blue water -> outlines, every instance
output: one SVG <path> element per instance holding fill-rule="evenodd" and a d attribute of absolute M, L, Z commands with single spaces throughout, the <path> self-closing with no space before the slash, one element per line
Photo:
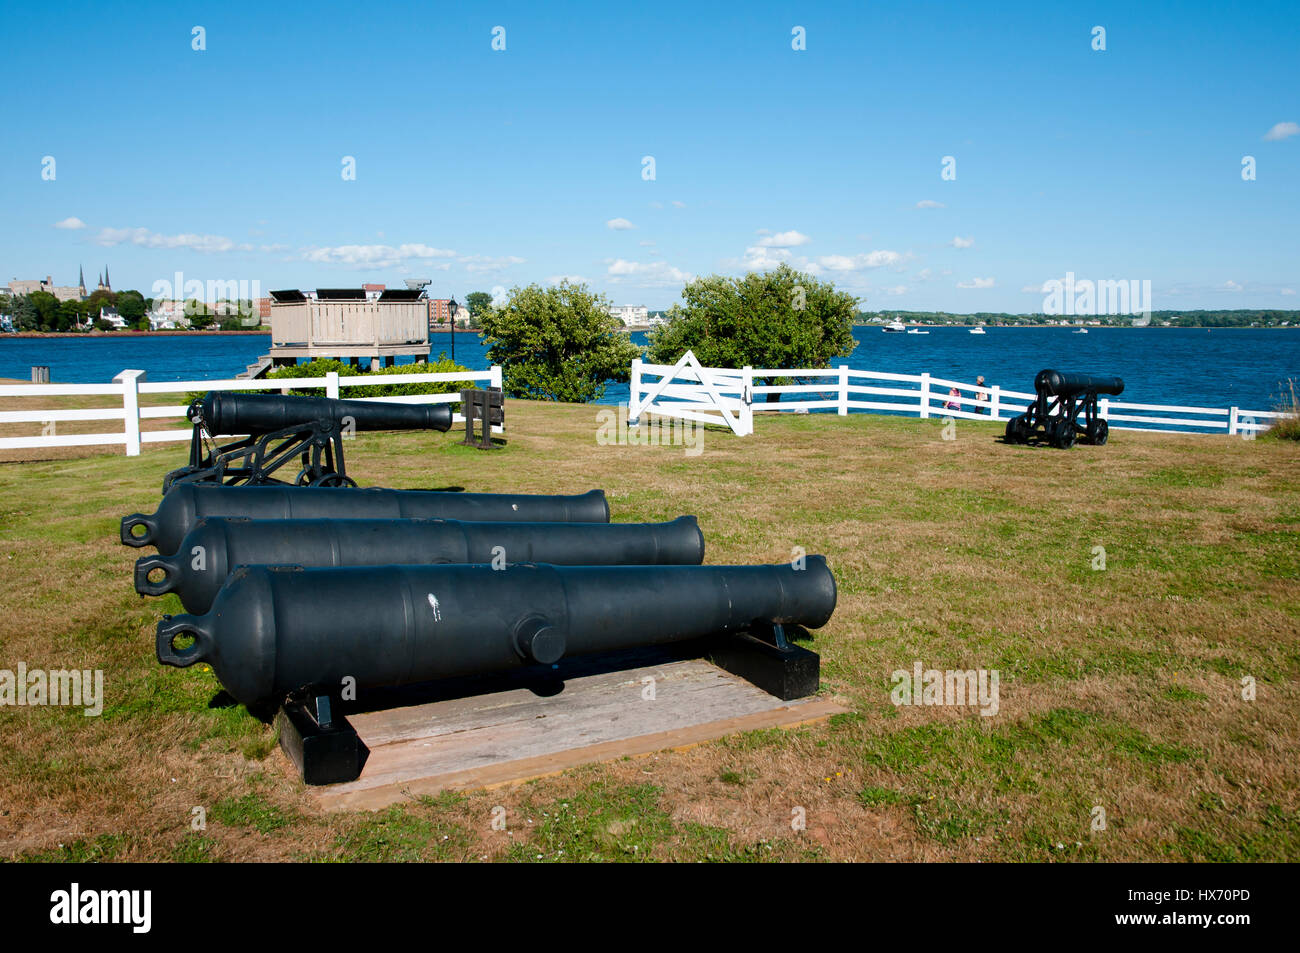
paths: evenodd
<path fill-rule="evenodd" d="M 1216 329 L 1092 328 L 1087 335 L 1074 334 L 1069 328 L 988 328 L 985 336 L 970 335 L 965 328 L 931 328 L 929 335 L 892 334 L 867 326 L 854 328 L 858 346 L 850 357 L 833 361 L 857 369 L 913 374 L 927 371 L 936 376 L 971 382 L 981 373 L 989 384 L 1029 392 L 1035 373 L 1046 367 L 1120 376 L 1127 382 L 1123 401 L 1266 410 L 1278 404 L 1280 391 L 1288 379 L 1300 380 L 1300 329 Z M 268 335 L 212 335 L 152 336 L 143 334 L 129 337 L 0 338 L 0 376 L 29 381 L 32 364 L 49 364 L 53 382 L 107 382 L 125 368 L 143 368 L 152 382 L 233 377 L 270 348 Z M 486 349 L 477 334 L 456 334 L 456 361 L 473 369 L 487 368 Z M 609 386 L 602 403 L 619 403 L 628 400 L 627 384 Z M 449 334 L 433 337 L 433 356 L 452 350 Z M 637 332 L 631 340 L 644 346 L 646 334 Z"/>

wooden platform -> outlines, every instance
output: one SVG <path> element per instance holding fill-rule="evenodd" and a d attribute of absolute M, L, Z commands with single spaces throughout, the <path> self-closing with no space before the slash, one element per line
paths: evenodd
<path fill-rule="evenodd" d="M 592 669 L 570 673 L 560 685 L 505 686 L 471 695 L 347 715 L 369 751 L 361 776 L 353 782 L 310 789 L 324 810 L 375 810 L 401 801 L 446 790 L 491 787 L 557 773 L 577 765 L 689 746 L 734 733 L 772 727 L 786 727 L 822 719 L 847 709 L 821 697 L 784 702 L 701 659 L 666 659 L 617 670 Z M 646 678 L 654 678 L 654 700 L 645 699 Z"/>

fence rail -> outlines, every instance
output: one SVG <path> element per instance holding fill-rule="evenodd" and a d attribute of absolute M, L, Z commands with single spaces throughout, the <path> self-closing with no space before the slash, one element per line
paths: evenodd
<path fill-rule="evenodd" d="M 742 436 L 753 432 L 753 412 L 800 412 L 833 410 L 841 416 L 856 410 L 898 414 L 910 416 L 1005 421 L 1023 412 L 1037 395 L 990 385 L 955 381 L 925 373 L 915 375 L 857 370 L 844 365 L 824 369 L 705 368 L 689 352 L 674 366 L 632 361 L 628 424 L 633 424 L 645 413 L 727 425 L 728 416 L 737 423 L 731 429 Z M 1150 430 L 1254 436 L 1286 412 L 1124 402 L 1102 397 L 1098 402 L 1100 415 L 1109 421 L 1112 430 Z M 775 384 L 773 379 L 814 379 L 810 382 Z M 767 402 L 767 395 L 779 395 L 779 402 Z"/>
<path fill-rule="evenodd" d="M 81 409 L 45 409 L 0 411 L 0 424 L 41 423 L 51 427 L 61 422 L 124 421 L 122 433 L 59 434 L 49 433 L 38 436 L 0 437 L 0 450 L 76 446 L 123 445 L 128 456 L 139 455 L 142 444 L 188 441 L 192 432 L 187 429 L 141 430 L 141 420 L 186 418 L 187 404 L 140 406 L 140 395 L 184 393 L 217 390 L 279 390 L 285 394 L 292 388 L 324 388 L 328 397 L 338 398 L 341 388 L 441 382 L 479 382 L 499 389 L 502 385 L 502 367 L 496 364 L 488 370 L 394 375 L 341 376 L 333 371 L 324 377 L 288 378 L 268 380 L 229 379 L 147 383 L 143 370 L 123 370 L 111 384 L 38 384 L 0 385 L 0 397 L 113 396 L 120 398 L 121 407 Z M 360 400 L 418 404 L 456 403 L 461 399 L 459 393 L 355 398 Z M 464 422 L 463 414 L 454 414 L 453 422 Z M 503 433 L 502 425 L 493 425 L 492 432 Z"/>

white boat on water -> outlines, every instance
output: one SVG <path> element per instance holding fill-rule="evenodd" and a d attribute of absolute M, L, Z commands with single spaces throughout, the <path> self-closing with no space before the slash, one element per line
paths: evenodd
<path fill-rule="evenodd" d="M 1087 334 L 1088 330 L 1085 328 L 1079 328 L 1075 330 L 1074 329 L 1073 333 L 1078 334 Z"/>
<path fill-rule="evenodd" d="M 895 332 L 900 333 L 906 331 L 906 326 L 899 320 L 895 319 L 886 325 L 882 330 L 886 332 Z"/>
<path fill-rule="evenodd" d="M 983 335 L 986 333 L 983 326 L 977 326 L 969 329 L 969 334 L 979 335 Z"/>
<path fill-rule="evenodd" d="M 923 330 L 919 328 L 912 328 L 908 329 L 906 333 L 912 335 L 928 335 L 930 332 L 927 330 Z"/>

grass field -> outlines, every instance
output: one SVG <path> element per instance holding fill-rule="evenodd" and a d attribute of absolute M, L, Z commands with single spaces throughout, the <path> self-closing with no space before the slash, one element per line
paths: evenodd
<path fill-rule="evenodd" d="M 372 814 L 318 815 L 268 727 L 241 707 L 212 706 L 220 687 L 209 671 L 163 668 L 154 660 L 153 625 L 180 603 L 136 596 L 129 571 L 139 553 L 116 542 L 122 514 L 156 509 L 161 474 L 184 461 L 185 445 L 147 450 L 141 458 L 67 453 L 60 459 L 0 465 L 0 667 L 103 669 L 107 702 L 100 718 L 61 708 L 0 708 L 0 856 L 32 860 L 1206 860 L 1300 860 L 1300 447 L 1295 442 L 1115 432 L 1110 446 L 1063 451 L 1002 445 L 999 425 L 960 421 L 950 441 L 941 422 L 863 415 L 758 417 L 752 438 L 708 430 L 698 457 L 675 447 L 598 446 L 596 407 L 510 403 L 509 447 L 483 454 L 433 434 L 360 435 L 348 451 L 349 469 L 364 485 L 548 493 L 607 489 L 615 521 L 655 521 L 696 513 L 707 536 L 707 563 L 788 562 L 796 546 L 826 556 L 839 581 L 839 609 L 812 645 L 823 657 L 823 689 L 853 710 L 822 724 L 742 735 L 683 751 L 589 767 L 514 787 L 443 795 Z M 927 668 L 998 670 L 1000 710 L 990 718 L 969 707 L 895 707 L 889 674 L 919 661 Z M 505 806 L 510 829 L 492 830 L 492 809 Z M 193 830 L 194 807 L 205 809 L 206 830 Z M 796 807 L 806 812 L 806 830 L 791 829 Z"/>

